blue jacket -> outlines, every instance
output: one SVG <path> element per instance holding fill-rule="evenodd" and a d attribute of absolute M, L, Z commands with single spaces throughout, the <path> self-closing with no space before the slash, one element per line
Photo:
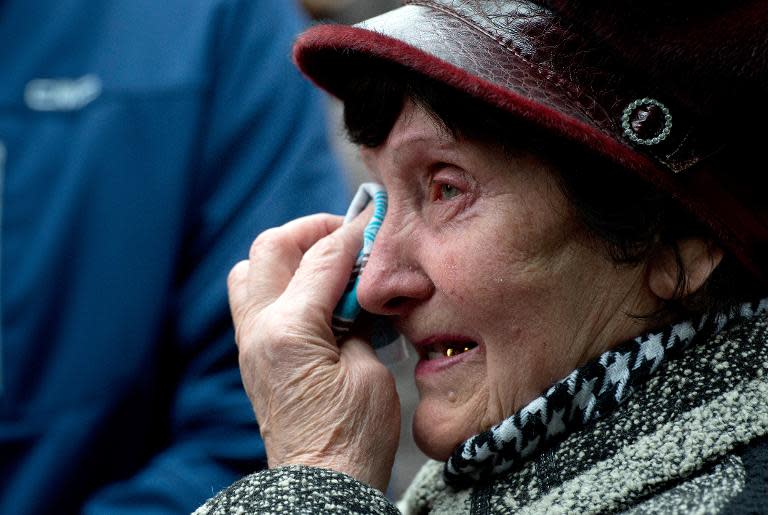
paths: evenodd
<path fill-rule="evenodd" d="M 181 513 L 193 509 L 221 488 L 263 464 L 264 454 L 251 408 L 241 386 L 226 297 L 226 275 L 261 230 L 307 213 L 321 211 L 342 212 L 348 199 L 346 187 L 328 148 L 320 99 L 290 64 L 290 44 L 303 23 L 292 0 L 0 0 L 0 261 L 1 356 L 0 431 L 0 513 Z"/>

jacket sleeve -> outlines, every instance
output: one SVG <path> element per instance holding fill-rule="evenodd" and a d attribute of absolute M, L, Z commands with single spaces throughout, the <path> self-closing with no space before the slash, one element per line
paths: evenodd
<path fill-rule="evenodd" d="M 201 132 L 199 153 L 190 174 L 192 185 L 184 249 L 178 262 L 176 295 L 169 303 L 168 338 L 159 354 L 167 371 L 167 387 L 172 398 L 166 420 L 157 421 L 159 450 L 143 469 L 121 482 L 108 485 L 95 494 L 84 508 L 84 513 L 149 514 L 190 512 L 212 494 L 246 474 L 264 467 L 265 454 L 253 413 L 241 384 L 226 292 L 226 276 L 237 260 L 246 259 L 250 244 L 259 232 L 297 217 L 319 211 L 342 213 L 349 198 L 346 182 L 329 147 L 323 105 L 318 94 L 290 63 L 290 45 L 304 23 L 294 2 L 282 0 L 220 1 L 214 18 L 218 25 L 211 85 L 206 96 L 206 116 Z"/>
<path fill-rule="evenodd" d="M 400 511 L 378 491 L 344 474 L 324 469 L 299 466 L 292 466 L 262 471 L 244 478 L 210 499 L 192 515 L 221 515 L 233 513 L 257 513 L 262 514 L 285 513 L 301 513 L 399 515 Z"/>

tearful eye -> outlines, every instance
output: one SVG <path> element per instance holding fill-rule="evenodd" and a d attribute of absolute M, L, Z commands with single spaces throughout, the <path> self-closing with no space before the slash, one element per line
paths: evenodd
<path fill-rule="evenodd" d="M 445 199 L 449 199 L 459 195 L 460 193 L 459 189 L 449 184 L 441 184 L 440 187 L 440 191 L 441 197 Z"/>
<path fill-rule="evenodd" d="M 455 198 L 461 194 L 461 190 L 453 185 L 445 183 L 433 183 L 433 194 L 434 200 L 449 200 Z"/>

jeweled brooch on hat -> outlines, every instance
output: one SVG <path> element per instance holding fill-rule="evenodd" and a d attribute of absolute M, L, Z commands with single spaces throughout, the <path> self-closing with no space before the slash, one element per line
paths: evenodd
<path fill-rule="evenodd" d="M 655 99 L 645 97 L 632 102 L 624 109 L 622 117 L 622 126 L 626 137 L 635 144 L 648 146 L 659 144 L 669 136 L 672 128 L 672 117 L 668 108 L 662 103 Z"/>

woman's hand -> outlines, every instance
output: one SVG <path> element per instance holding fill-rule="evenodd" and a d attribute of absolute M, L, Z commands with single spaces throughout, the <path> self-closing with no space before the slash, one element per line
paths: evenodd
<path fill-rule="evenodd" d="M 252 245 L 249 260 L 238 263 L 229 274 L 229 297 L 236 333 L 242 379 L 260 425 L 270 467 L 298 464 L 327 468 L 342 472 L 382 490 L 386 489 L 399 438 L 400 408 L 393 377 L 379 361 L 371 347 L 359 338 L 351 337 L 338 346 L 331 328 L 332 312 L 346 285 L 362 242 L 362 232 L 372 212 L 367 210 L 352 223 L 342 226 L 342 218 L 330 215 L 318 215 L 302 218 L 261 234 Z"/>

